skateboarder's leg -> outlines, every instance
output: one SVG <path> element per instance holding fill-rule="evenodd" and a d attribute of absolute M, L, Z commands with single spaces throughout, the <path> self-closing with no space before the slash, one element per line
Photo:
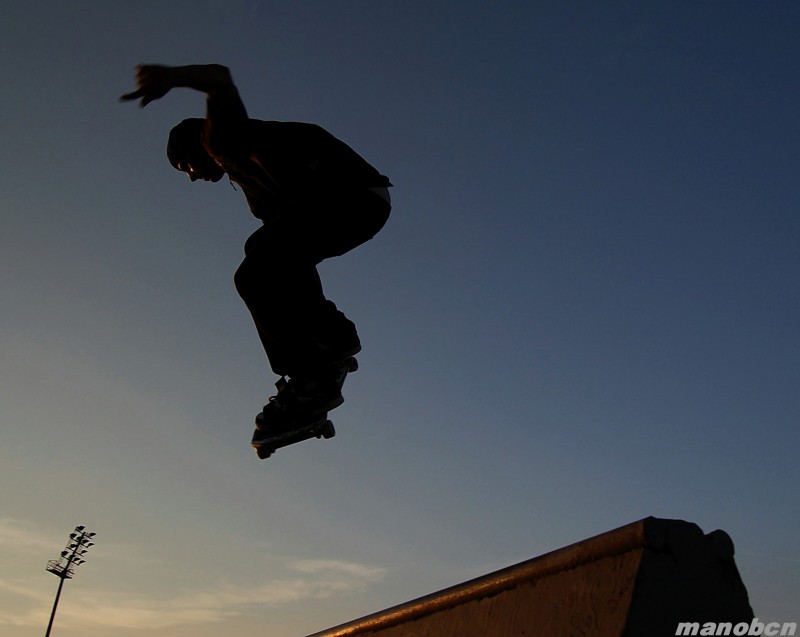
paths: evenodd
<path fill-rule="evenodd" d="M 344 190 L 334 194 L 329 201 L 321 202 L 319 208 L 310 213 L 308 240 L 317 264 L 324 259 L 342 255 L 370 240 L 382 229 L 390 216 L 391 206 L 388 197 L 388 190 L 384 188 L 385 194 L 379 195 L 367 188 Z"/>
<path fill-rule="evenodd" d="M 297 398 L 310 415 L 323 412 L 342 404 L 341 385 L 347 373 L 355 368 L 351 357 L 361 349 L 354 324 L 324 296 L 316 265 L 326 258 L 342 254 L 372 238 L 386 222 L 390 209 L 389 202 L 366 190 L 362 190 L 358 194 L 332 200 L 327 208 L 299 211 L 255 232 L 245 245 L 246 258 L 235 275 L 236 286 L 253 317 L 273 369 L 277 374 L 291 376 L 289 393 L 280 392 L 278 400 L 270 404 L 270 421 L 280 422 L 285 415 L 291 425 L 293 407 L 287 402 Z"/>
<path fill-rule="evenodd" d="M 234 278 L 237 290 L 251 313 L 260 338 L 274 371 L 280 375 L 294 375 L 319 356 L 319 347 L 310 334 L 311 327 L 318 314 L 328 309 L 314 263 L 302 258 L 298 253 L 288 253 L 282 249 L 264 232 L 262 236 L 255 236 L 248 240 L 246 256 L 236 273 Z"/>
<path fill-rule="evenodd" d="M 318 263 L 328 258 L 339 256 L 368 241 L 384 226 L 392 209 L 388 199 L 388 191 L 384 194 L 385 198 L 364 188 L 341 191 L 333 195 L 330 201 L 321 202 L 319 207 L 307 212 L 305 222 L 306 231 L 305 238 L 306 249 L 313 255 L 314 262 Z M 315 316 L 316 320 L 312 326 L 313 335 L 333 359 L 339 361 L 354 355 L 361 349 L 355 325 L 327 299 Z M 322 293 L 321 283 L 318 290 Z"/>

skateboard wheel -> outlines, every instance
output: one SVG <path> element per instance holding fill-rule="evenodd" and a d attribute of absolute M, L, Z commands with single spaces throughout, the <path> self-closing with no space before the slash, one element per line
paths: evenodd
<path fill-rule="evenodd" d="M 257 448 L 256 451 L 257 455 L 259 459 L 266 459 L 270 457 L 272 455 L 273 451 L 272 449 L 264 448 Z"/>
<path fill-rule="evenodd" d="M 349 359 L 348 364 L 348 368 L 349 372 L 354 372 L 358 370 L 358 362 L 356 358 L 353 357 Z"/>
<path fill-rule="evenodd" d="M 331 421 L 326 421 L 322 426 L 321 430 L 322 438 L 329 439 L 335 436 L 335 429 Z"/>

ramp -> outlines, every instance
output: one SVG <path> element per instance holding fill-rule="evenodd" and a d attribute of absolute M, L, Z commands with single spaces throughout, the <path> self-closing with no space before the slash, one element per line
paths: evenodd
<path fill-rule="evenodd" d="M 683 521 L 649 517 L 541 556 L 307 637 L 348 637 L 352 636 L 403 637 L 658 637 L 675 635 L 680 622 L 749 622 L 754 618 L 746 590 L 735 565 L 733 542 L 726 532 L 718 530 L 705 535 L 697 525 Z"/>

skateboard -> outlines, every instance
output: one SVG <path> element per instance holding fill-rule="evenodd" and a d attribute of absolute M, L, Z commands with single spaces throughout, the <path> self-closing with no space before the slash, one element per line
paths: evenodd
<path fill-rule="evenodd" d="M 332 422 L 328 420 L 326 415 L 323 419 L 311 424 L 277 432 L 273 435 L 262 437 L 264 431 L 256 427 L 251 445 L 255 450 L 259 459 L 267 459 L 278 449 L 313 438 L 319 438 L 329 439 L 335 436 L 335 429 Z"/>
<path fill-rule="evenodd" d="M 335 429 L 326 412 L 321 413 L 314 421 L 296 426 L 286 426 L 278 427 L 272 426 L 264 420 L 264 411 L 256 416 L 256 427 L 251 444 L 260 460 L 268 458 L 278 449 L 314 438 L 319 438 L 329 439 L 335 436 Z M 359 365 L 353 356 L 343 361 L 338 371 L 337 381 L 340 392 L 347 374 L 357 370 Z M 281 379 L 276 385 L 280 393 L 286 386 L 286 379 Z M 274 429 L 274 433 L 269 430 Z"/>

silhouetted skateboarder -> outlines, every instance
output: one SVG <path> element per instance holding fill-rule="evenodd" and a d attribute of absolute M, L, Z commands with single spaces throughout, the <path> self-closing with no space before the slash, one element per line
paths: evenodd
<path fill-rule="evenodd" d="M 315 124 L 250 119 L 227 68 L 220 65 L 165 66 L 140 64 L 136 72 L 137 90 L 119 98 L 124 101 L 138 100 L 143 107 L 179 86 L 206 93 L 206 119 L 188 118 L 172 129 L 166 151 L 171 165 L 194 180 L 218 181 L 225 175 L 243 191 L 252 213 L 264 223 L 245 242 L 245 258 L 234 277 L 236 288 L 250 312 L 273 371 L 282 378 L 277 383 L 279 391 L 259 415 L 252 445 L 257 449 L 278 432 L 284 434 L 306 426 L 310 435 L 334 435 L 326 422 L 327 412 L 343 403 L 341 390 L 346 374 L 357 367 L 353 356 L 362 349 L 355 325 L 324 296 L 316 265 L 326 258 L 338 256 L 371 239 L 383 226 L 390 215 L 389 181 L 348 146 Z"/>

